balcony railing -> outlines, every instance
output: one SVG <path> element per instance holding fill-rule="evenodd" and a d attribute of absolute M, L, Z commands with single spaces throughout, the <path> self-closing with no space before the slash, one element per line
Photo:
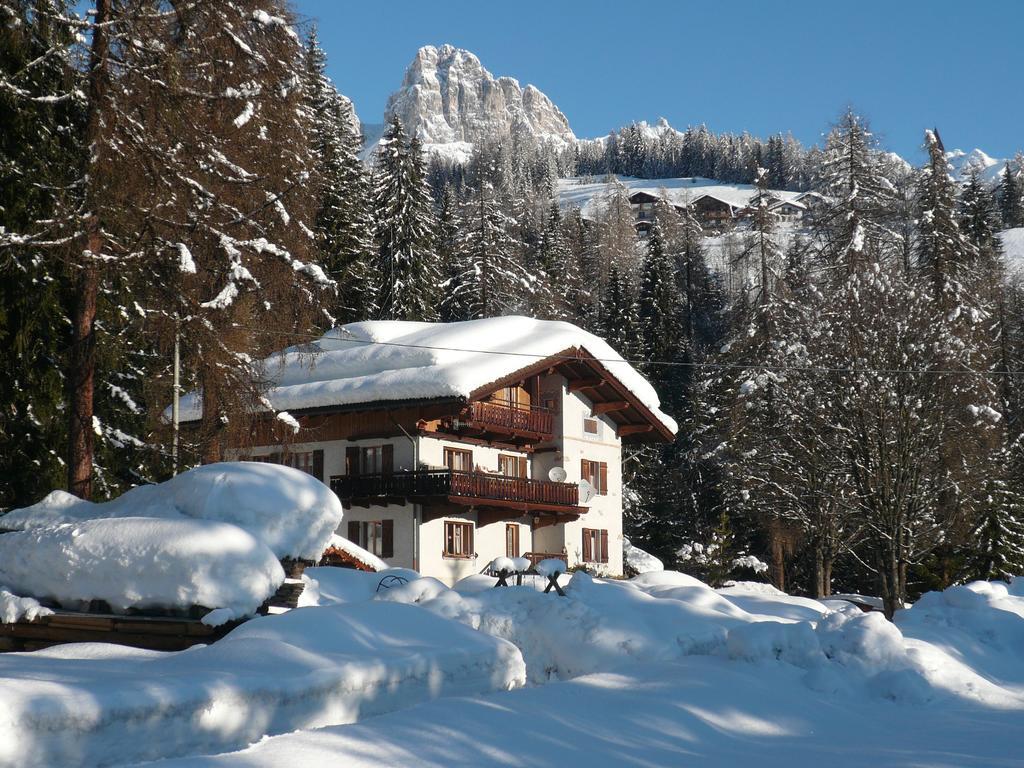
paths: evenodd
<path fill-rule="evenodd" d="M 471 425 L 482 429 L 514 433 L 526 433 L 544 436 L 553 435 L 553 414 L 551 410 L 543 407 L 523 405 L 505 401 L 472 402 L 468 415 Z"/>
<path fill-rule="evenodd" d="M 439 469 L 396 473 L 388 475 L 333 476 L 330 481 L 331 489 L 344 501 L 359 499 L 411 499 L 444 497 L 454 499 L 504 502 L 513 505 L 552 507 L 576 507 L 579 503 L 578 488 L 576 484 L 527 479 L 476 472 Z"/>

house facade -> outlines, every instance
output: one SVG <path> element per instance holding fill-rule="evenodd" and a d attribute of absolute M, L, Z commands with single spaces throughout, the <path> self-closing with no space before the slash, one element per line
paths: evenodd
<path fill-rule="evenodd" d="M 600 573 L 622 574 L 623 444 L 671 440 L 676 425 L 659 410 L 650 385 L 601 340 L 569 324 L 518 318 L 494 318 L 453 324 L 360 323 L 340 329 L 369 337 L 325 352 L 323 363 L 314 362 L 305 376 L 297 366 L 285 366 L 284 385 L 267 393 L 276 410 L 285 407 L 299 427 L 287 435 L 270 413 L 253 434 L 252 444 L 233 448 L 230 458 L 285 463 L 316 475 L 339 496 L 346 512 L 339 533 L 395 566 L 408 567 L 449 584 L 482 570 L 494 557 L 560 558 Z M 408 326 L 409 334 L 396 333 L 396 326 Z"/>

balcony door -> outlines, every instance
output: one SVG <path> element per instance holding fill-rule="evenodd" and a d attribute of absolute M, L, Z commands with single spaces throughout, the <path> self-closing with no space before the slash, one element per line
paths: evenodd
<path fill-rule="evenodd" d="M 517 523 L 506 524 L 506 556 L 512 558 L 516 558 L 520 556 L 519 527 Z"/>

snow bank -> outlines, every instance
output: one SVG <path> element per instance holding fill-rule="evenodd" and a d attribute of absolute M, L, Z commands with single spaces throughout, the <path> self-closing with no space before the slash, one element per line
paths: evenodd
<path fill-rule="evenodd" d="M 0 623 L 9 624 L 24 620 L 32 621 L 41 616 L 51 615 L 53 611 L 40 605 L 38 601 L 32 598 L 19 596 L 0 586 Z"/>
<path fill-rule="evenodd" d="M 274 384 L 265 395 L 276 411 L 394 400 L 465 397 L 488 385 L 533 365 L 539 360 L 578 347 L 598 360 L 673 433 L 678 428 L 672 418 L 660 411 L 658 395 L 648 381 L 603 340 L 567 322 L 537 320 L 517 315 L 451 323 L 429 323 L 398 321 L 370 321 L 348 324 L 331 331 L 311 345 L 290 348 L 264 361 L 265 374 Z M 181 399 L 181 419 L 194 420 L 201 418 L 201 398 L 194 392 Z M 310 366 L 310 351 L 315 355 Z"/>
<path fill-rule="evenodd" d="M 277 557 L 319 559 L 343 516 L 339 499 L 322 482 L 304 472 L 286 466 L 257 462 L 226 462 L 202 466 L 183 473 L 163 483 L 138 487 L 109 502 L 97 504 L 81 500 L 62 491 L 55 491 L 35 505 L 8 513 L 0 521 L 0 527 L 21 529 L 100 518 L 143 517 L 169 519 L 195 519 L 230 523 L 247 531 L 266 544 Z"/>
<path fill-rule="evenodd" d="M 95 766 L 242 748 L 266 735 L 360 720 L 441 696 L 457 696 L 511 688 L 524 683 L 523 660 L 513 645 L 410 606 L 369 602 L 358 605 L 303 609 L 247 622 L 216 644 L 177 653 L 161 653 L 96 644 L 63 646 L 29 654 L 0 654 L 0 766 Z"/>
<path fill-rule="evenodd" d="M 281 584 L 285 576 L 276 556 L 263 543 L 237 526 L 205 520 L 137 518 L 83 520 L 0 534 L 0 581 L 19 593 L 58 600 L 66 609 L 88 604 L 93 598 L 107 601 L 116 612 L 132 608 L 201 606 L 227 609 L 235 617 L 252 614 Z"/>
<path fill-rule="evenodd" d="M 661 560 L 641 549 L 633 545 L 628 538 L 623 537 L 623 559 L 626 567 L 637 574 L 664 570 L 664 565 Z"/>

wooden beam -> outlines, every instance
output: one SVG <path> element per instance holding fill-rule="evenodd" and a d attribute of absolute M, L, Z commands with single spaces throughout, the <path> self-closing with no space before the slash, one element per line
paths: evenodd
<path fill-rule="evenodd" d="M 616 430 L 617 437 L 621 437 L 630 435 L 650 432 L 653 430 L 653 426 L 649 424 L 644 425 L 622 425 Z"/>
<path fill-rule="evenodd" d="M 611 401 L 607 402 L 595 403 L 592 408 L 592 415 L 594 416 L 623 410 L 630 407 L 630 404 L 626 401 Z"/>
<path fill-rule="evenodd" d="M 567 382 L 567 391 L 570 393 L 577 391 L 599 387 L 605 383 L 604 378 L 590 378 L 586 379 L 578 379 Z"/>

